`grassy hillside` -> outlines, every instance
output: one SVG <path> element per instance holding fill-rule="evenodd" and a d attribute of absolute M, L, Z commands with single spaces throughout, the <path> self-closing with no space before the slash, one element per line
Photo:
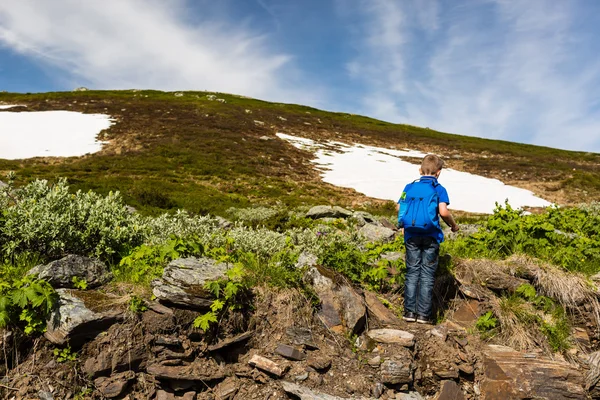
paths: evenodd
<path fill-rule="evenodd" d="M 102 152 L 78 158 L 41 158 L 13 161 L 0 159 L 0 172 L 16 171 L 21 184 L 36 178 L 55 179 L 66 176 L 72 188 L 107 193 L 112 190 L 121 190 L 127 202 L 144 212 L 153 214 L 165 209 L 185 208 L 193 212 L 221 214 L 230 207 L 244 207 L 254 204 L 282 204 L 289 207 L 322 203 L 374 207 L 383 204 L 352 191 L 322 183 L 310 164 L 311 154 L 297 149 L 275 137 L 276 131 L 322 140 L 329 139 L 398 148 L 410 148 L 442 155 L 453 168 L 501 179 L 505 182 L 529 189 L 551 201 L 562 203 L 579 203 L 600 198 L 600 155 L 448 134 L 414 126 L 393 124 L 357 115 L 327 112 L 303 106 L 268 102 L 220 93 L 192 92 L 174 93 L 130 90 L 126 91 L 98 91 L 27 94 L 0 93 L 0 103 L 28 105 L 23 111 L 64 110 L 110 114 L 118 122 L 100 136 L 110 142 Z"/>

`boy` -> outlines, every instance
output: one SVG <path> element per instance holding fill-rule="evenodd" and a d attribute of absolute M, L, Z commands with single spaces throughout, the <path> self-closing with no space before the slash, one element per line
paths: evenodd
<path fill-rule="evenodd" d="M 439 223 L 440 216 L 453 232 L 457 232 L 459 228 L 448 209 L 449 199 L 446 189 L 436 181 L 445 163 L 436 155 L 426 155 L 423 160 L 420 169 L 421 178 L 405 187 L 397 206 L 399 213 L 398 219 L 399 225 L 403 229 L 406 252 L 406 268 L 404 300 L 404 321 L 428 324 L 431 323 L 432 297 L 436 270 L 438 266 L 439 245 L 443 240 L 444 236 Z"/>

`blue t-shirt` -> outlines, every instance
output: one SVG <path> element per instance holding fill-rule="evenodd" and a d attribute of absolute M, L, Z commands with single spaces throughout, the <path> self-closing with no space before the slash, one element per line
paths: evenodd
<path fill-rule="evenodd" d="M 440 244 L 444 239 L 444 234 L 439 223 L 435 233 L 426 234 L 418 233 L 413 233 L 404 231 L 404 238 L 405 242 L 412 237 L 416 237 L 429 236 L 434 237 Z M 435 186 L 439 199 L 439 203 L 443 203 L 450 204 L 448 194 L 446 189 L 442 185 L 438 183 L 436 178 L 432 176 L 423 176 L 419 179 L 424 180 L 429 179 L 433 181 L 438 185 Z M 404 194 L 407 190 L 408 185 L 404 188 L 403 192 Z M 439 207 L 438 209 L 438 217 L 439 215 Z M 400 203 L 400 200 L 397 201 Z"/>

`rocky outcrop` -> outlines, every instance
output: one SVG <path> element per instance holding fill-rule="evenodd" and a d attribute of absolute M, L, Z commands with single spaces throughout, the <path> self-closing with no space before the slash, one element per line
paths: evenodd
<path fill-rule="evenodd" d="M 104 331 L 113 324 L 122 318 L 122 311 L 114 308 L 104 311 L 93 311 L 87 306 L 82 298 L 78 297 L 77 292 L 64 289 L 58 289 L 57 292 L 59 296 L 58 305 L 50 315 L 47 324 L 47 329 L 44 335 L 50 342 L 59 345 L 69 344 L 76 347 L 93 338 L 99 333 Z M 98 302 L 98 298 L 89 301 Z M 108 303 L 111 299 L 105 299 Z"/>
<path fill-rule="evenodd" d="M 291 394 L 295 396 L 301 400 L 347 400 L 350 398 L 344 397 L 344 398 L 327 394 L 312 390 L 308 388 L 291 382 L 283 381 L 281 385 L 285 392 Z M 360 397 L 354 397 L 353 400 L 370 400 L 370 398 Z"/>
<path fill-rule="evenodd" d="M 550 359 L 546 357 L 521 353 L 507 347 L 489 345 L 484 350 L 484 360 L 483 364 L 484 377 L 481 384 L 481 399 L 485 400 L 516 399 L 528 399 L 532 398 L 553 400 L 580 399 L 586 399 L 583 374 L 572 365 L 567 363 Z"/>
<path fill-rule="evenodd" d="M 112 279 L 112 274 L 104 262 L 94 258 L 85 257 L 74 255 L 70 255 L 45 265 L 39 265 L 29 270 L 28 274 L 34 274 L 50 283 L 55 288 L 74 288 L 74 278 L 85 281 L 88 288 L 94 288 L 102 285 L 108 282 Z"/>
<path fill-rule="evenodd" d="M 212 302 L 211 294 L 204 289 L 205 282 L 226 278 L 226 272 L 232 265 L 225 263 L 218 263 L 214 260 L 207 258 L 180 258 L 171 262 L 165 267 L 162 278 L 153 280 L 152 285 L 153 293 L 159 301 L 169 304 L 173 304 L 195 308 L 208 308 Z"/>
<path fill-rule="evenodd" d="M 321 267 L 313 267 L 307 272 L 307 277 L 312 284 L 318 295 L 321 302 L 321 306 L 318 315 L 326 326 L 334 331 L 341 332 L 346 329 L 353 333 L 358 333 L 363 328 L 366 321 L 366 309 L 363 298 L 351 287 L 344 283 L 334 283 L 333 279 L 334 273 Z"/>

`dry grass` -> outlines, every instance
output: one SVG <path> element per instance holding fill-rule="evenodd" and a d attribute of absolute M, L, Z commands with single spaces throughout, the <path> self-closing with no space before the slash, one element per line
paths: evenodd
<path fill-rule="evenodd" d="M 517 302 L 513 299 L 505 298 L 499 298 L 491 296 L 489 302 L 490 306 L 500 322 L 501 330 L 497 338 L 501 343 L 517 350 L 533 350 L 542 344 L 544 352 L 549 353 L 549 349 L 546 343 L 535 340 L 539 335 L 534 326 L 532 321 L 528 321 L 535 312 L 529 303 L 521 302 Z"/>
<path fill-rule="evenodd" d="M 284 336 L 287 328 L 294 327 L 311 327 L 313 319 L 313 309 L 309 300 L 297 289 L 277 289 L 263 286 L 254 289 L 257 297 L 255 305 L 256 311 L 254 317 L 254 321 L 256 333 L 255 337 L 258 347 L 263 348 L 274 341 L 280 341 Z"/>
<path fill-rule="evenodd" d="M 584 315 L 589 311 L 592 316 L 597 332 L 600 332 L 600 304 L 596 287 L 592 286 L 584 275 L 573 272 L 568 272 L 549 264 L 542 264 L 531 258 L 524 256 L 512 256 L 505 264 L 510 268 L 506 271 L 514 275 L 524 271 L 529 277 L 539 294 L 549 297 L 555 300 L 569 311 L 578 313 Z"/>

